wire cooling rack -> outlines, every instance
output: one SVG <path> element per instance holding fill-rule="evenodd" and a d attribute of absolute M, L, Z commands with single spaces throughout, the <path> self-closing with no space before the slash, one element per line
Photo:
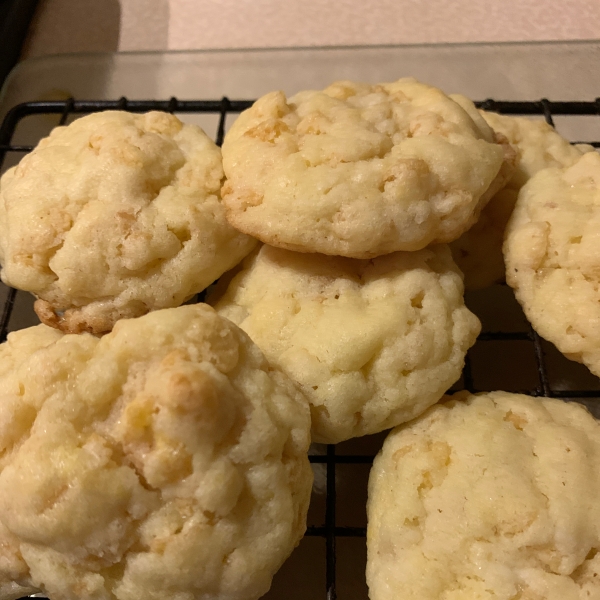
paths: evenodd
<path fill-rule="evenodd" d="M 319 598 L 348 600 L 368 597 L 364 577 L 366 521 L 366 482 L 370 465 L 386 434 L 379 434 L 330 446 L 313 446 L 310 458 L 315 474 L 315 484 L 306 535 L 300 546 L 276 576 L 269 598 Z M 600 419 L 600 381 L 581 365 L 567 360 L 550 344 L 541 339 L 529 326 L 508 287 L 501 285 L 466 295 L 466 302 L 482 321 L 483 331 L 467 356 L 462 378 L 453 388 L 478 392 L 499 389 L 580 402 Z M 54 122 L 48 121 L 48 132 L 52 126 L 66 123 L 75 116 L 106 110 L 124 110 L 138 113 L 155 110 L 192 115 L 211 115 L 219 117 L 214 139 L 219 146 L 223 142 L 228 116 L 237 114 L 251 105 L 252 100 L 231 100 L 225 97 L 219 100 L 153 100 L 79 101 L 75 100 L 23 103 L 13 108 L 6 116 L 0 128 L 0 168 L 5 161 L 13 164 L 37 143 L 19 143 L 15 134 L 23 121 L 34 116 L 54 116 Z M 554 127 L 555 117 L 581 117 L 600 116 L 600 101 L 554 102 L 546 99 L 524 102 L 488 100 L 475 103 L 482 109 L 506 114 L 541 117 Z M 3 303 L 0 324 L 0 342 L 6 339 L 7 332 L 36 322 L 28 295 L 3 287 L 0 299 Z M 21 308 L 30 314 L 15 319 Z M 585 142 L 599 148 L 600 141 Z M 322 540 L 317 546 L 310 541 Z M 350 539 L 357 543 L 345 545 Z"/>

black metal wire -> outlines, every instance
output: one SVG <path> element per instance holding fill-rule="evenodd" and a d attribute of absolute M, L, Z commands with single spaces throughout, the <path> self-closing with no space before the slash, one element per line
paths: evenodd
<path fill-rule="evenodd" d="M 362 527 L 329 527 L 325 526 L 317 527 L 312 526 L 307 528 L 305 536 L 313 536 L 326 537 L 330 536 L 333 540 L 337 537 L 364 537 L 366 534 L 366 528 Z M 334 589 L 335 571 L 333 571 L 332 582 L 327 584 L 327 590 Z M 330 555 L 333 557 L 333 563 L 335 560 L 335 547 Z"/>
<path fill-rule="evenodd" d="M 167 111 L 172 114 L 178 110 L 179 103 L 177 99 L 178 98 L 172 97 L 169 101 L 168 107 Z"/>
<path fill-rule="evenodd" d="M 2 314 L 0 322 L 0 343 L 6 341 L 9 323 L 13 308 L 16 296 L 16 290 L 11 287 L 8 291 L 8 295 L 3 307 Z"/>
<path fill-rule="evenodd" d="M 547 371 L 544 359 L 544 352 L 541 343 L 541 338 L 531 326 L 531 334 L 534 346 L 535 358 L 538 372 L 538 376 L 540 385 L 538 390 L 536 390 L 537 394 L 547 397 L 551 395 L 551 388 L 549 382 Z M 555 126 L 552 114 L 552 104 L 549 100 L 544 98 L 539 102 L 542 106 L 544 118 L 549 125 L 553 127 Z M 598 109 L 595 105 L 594 108 Z"/>
<path fill-rule="evenodd" d="M 74 99 L 73 98 L 69 98 L 65 103 L 59 122 L 59 126 L 61 126 L 65 124 L 67 120 L 69 115 L 73 110 L 74 103 Z"/>
<path fill-rule="evenodd" d="M 326 480 L 326 502 L 325 525 L 326 549 L 326 596 L 327 600 L 336 600 L 337 596 L 336 587 L 336 474 L 335 445 L 327 445 Z"/>
<path fill-rule="evenodd" d="M 542 106 L 545 119 L 547 123 L 553 127 L 555 126 L 552 114 L 551 104 L 548 99 L 544 98 L 540 102 Z"/>
<path fill-rule="evenodd" d="M 468 351 L 465 357 L 465 362 L 462 375 L 463 379 L 464 389 L 472 393 L 475 391 L 473 380 L 472 367 L 471 357 Z"/>
<path fill-rule="evenodd" d="M 542 99 L 538 101 L 499 101 L 492 99 L 488 99 L 484 101 L 476 101 L 475 104 L 478 108 L 488 111 L 511 115 L 545 115 L 547 110 L 552 115 L 575 116 L 596 115 L 600 114 L 598 110 L 600 103 L 600 97 L 592 101 L 568 101 L 562 102 L 550 101 L 546 99 Z"/>
<path fill-rule="evenodd" d="M 226 122 L 226 118 L 229 111 L 231 103 L 227 97 L 224 97 L 221 102 L 220 115 L 218 129 L 216 138 L 215 142 L 217 146 L 221 147 L 224 139 Z"/>
<path fill-rule="evenodd" d="M 7 152 L 24 153 L 33 150 L 31 145 L 11 145 L 11 140 L 19 122 L 30 115 L 51 114 L 61 115 L 59 124 L 65 124 L 70 115 L 91 113 L 106 110 L 125 110 L 138 113 L 154 110 L 162 110 L 166 112 L 214 114 L 220 116 L 215 141 L 221 146 L 225 135 L 227 115 L 241 112 L 252 104 L 252 100 L 230 100 L 226 97 L 216 100 L 179 100 L 174 97 L 167 100 L 129 100 L 124 97 L 114 101 L 74 100 L 24 103 L 13 108 L 6 116 L 0 126 L 0 167 Z M 336 447 L 330 444 L 323 455 L 310 455 L 310 463 L 325 464 L 327 481 L 326 486 L 325 521 L 323 525 L 308 527 L 306 535 L 324 537 L 326 546 L 326 600 L 336 600 L 336 537 L 364 537 L 366 533 L 365 527 L 338 526 L 336 520 L 336 465 L 370 465 L 374 457 L 370 455 L 336 454 Z M 477 343 L 511 341 L 522 341 L 531 343 L 534 350 L 539 385 L 532 389 L 518 390 L 528 394 L 550 396 L 570 401 L 580 401 L 584 403 L 587 399 L 600 397 L 600 390 L 563 390 L 553 389 L 550 383 L 541 340 L 537 333 L 533 329 L 523 332 L 486 331 L 479 336 Z M 554 115 L 600 115 L 600 97 L 592 101 L 558 102 L 545 99 L 523 102 L 488 100 L 476 102 L 477 106 L 486 110 L 512 115 L 534 115 L 543 116 L 549 124 L 554 125 Z M 10 324 L 10 318 L 16 298 L 16 290 L 10 289 L 0 317 L 0 341 L 4 341 Z M 463 373 L 464 388 L 474 392 L 487 390 L 477 390 L 473 378 L 473 363 L 468 352 Z M 600 141 L 587 143 L 600 148 Z"/>
<path fill-rule="evenodd" d="M 335 455 L 335 464 L 368 464 L 372 463 L 374 457 L 371 455 Z M 319 464 L 328 463 L 329 459 L 327 455 L 313 455 L 309 457 L 311 463 L 315 464 Z"/>

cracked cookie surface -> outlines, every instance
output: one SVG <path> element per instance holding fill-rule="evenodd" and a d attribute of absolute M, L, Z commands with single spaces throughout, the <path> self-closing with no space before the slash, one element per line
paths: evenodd
<path fill-rule="evenodd" d="M 36 311 L 43 322 L 71 333 L 86 331 L 98 334 L 109 331 L 118 319 L 138 316 L 155 309 L 178 306 L 209 285 L 251 251 L 256 241 L 234 230 L 227 222 L 219 194 L 223 176 L 220 149 L 196 126 L 182 124 L 175 116 L 159 112 L 136 115 L 115 110 L 86 116 L 65 127 L 58 127 L 13 169 L 7 172 L 0 183 L 0 256 L 4 283 L 37 295 Z"/>
<path fill-rule="evenodd" d="M 567 357 L 585 364 L 595 375 L 600 376 L 600 254 L 598 241 L 600 233 L 600 156 L 595 152 L 588 152 L 569 168 L 550 168 L 539 172 L 522 188 L 507 228 L 504 250 L 507 283 L 512 287 L 529 321 L 538 333 L 553 344 Z"/>
<path fill-rule="evenodd" d="M 495 392 L 473 396 L 463 391 L 409 424 L 392 430 L 374 462 L 369 481 L 367 545 L 367 580 L 370 600 L 440 600 L 478 599 L 483 600 L 579 600 L 600 598 L 600 507 L 597 500 L 600 489 L 600 424 L 579 404 L 501 392 Z"/>
<path fill-rule="evenodd" d="M 208 301 L 223 315 L 244 329 L 269 360 L 300 384 L 311 405 L 313 441 L 335 443 L 349 438 L 378 432 L 413 418 L 437 401 L 460 376 L 466 351 L 475 341 L 480 329 L 480 322 L 464 305 L 462 279 L 445 244 L 414 252 L 400 252 L 368 260 L 361 260 L 300 253 L 264 246 L 242 262 L 232 280 L 222 279 Z"/>
<path fill-rule="evenodd" d="M 308 455 L 310 420 L 307 403 L 297 388 L 282 372 L 270 366 L 248 336 L 204 304 L 157 311 L 136 319 L 119 321 L 112 332 L 100 339 L 89 334 L 69 335 L 43 325 L 11 333 L 0 349 L 0 599 L 11 600 L 39 590 L 55 600 L 127 600 L 177 598 L 254 599 L 267 592 L 273 575 L 304 534 L 312 481 Z"/>
<path fill-rule="evenodd" d="M 303 91 L 288 99 L 281 91 L 267 94 L 237 118 L 224 140 L 223 157 L 226 180 L 222 193 L 228 219 L 235 227 L 271 245 L 297 251 L 366 258 L 402 250 L 418 250 L 434 242 L 447 242 L 458 238 L 475 220 L 479 209 L 506 180 L 505 150 L 486 124 L 477 124 L 461 106 L 437 89 L 408 78 L 392 83 L 369 85 L 345 81 L 335 83 L 322 91 Z"/>

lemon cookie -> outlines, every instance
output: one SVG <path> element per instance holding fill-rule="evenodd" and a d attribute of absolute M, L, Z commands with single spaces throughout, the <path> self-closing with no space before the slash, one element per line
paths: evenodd
<path fill-rule="evenodd" d="M 246 334 L 204 304 L 157 311 L 137 319 L 119 321 L 112 332 L 100 339 L 89 334 L 70 335 L 42 325 L 12 333 L 0 350 L 0 599 L 10 600 L 38 590 L 54 600 L 224 599 L 256 599 L 269 589 L 272 576 L 302 537 L 313 477 L 307 456 L 310 424 L 308 405 L 295 385 L 281 372 L 271 367 Z"/>
<path fill-rule="evenodd" d="M 582 154 L 593 150 L 592 146 L 582 145 L 573 146 L 544 121 L 518 117 L 514 117 L 481 111 L 483 118 L 496 132 L 506 137 L 516 152 L 516 169 L 506 188 L 496 193 L 482 211 L 476 224 L 451 245 L 453 257 L 465 276 L 465 288 L 470 289 L 478 289 L 486 287 L 504 279 L 505 271 L 502 249 L 505 229 L 517 199 L 518 191 L 539 170 L 549 167 L 570 166 L 580 158 Z"/>
<path fill-rule="evenodd" d="M 232 320 L 248 333 L 269 360 L 300 384 L 311 405 L 313 441 L 332 443 L 380 431 L 413 418 L 437 401 L 460 376 L 466 351 L 475 341 L 480 329 L 480 321 L 464 306 L 462 280 L 445 244 L 419 251 L 392 254 L 369 260 L 362 260 L 297 253 L 266 246 L 245 260 L 230 283 L 222 279 L 208 300 L 220 314 Z"/>
<path fill-rule="evenodd" d="M 391 431 L 374 463 L 369 482 L 367 545 L 367 580 L 370 600 L 457 600 L 461 599 L 496 600 L 580 600 L 600 597 L 600 505 L 597 498 L 600 493 L 600 424 L 580 405 L 501 392 L 474 396 L 462 393 L 447 403 L 435 406 L 416 421 Z"/>
<path fill-rule="evenodd" d="M 93 114 L 56 129 L 13 169 L 4 175 L 0 187 L 0 256 L 4 283 L 33 293 L 39 298 L 35 308 L 42 322 L 74 334 L 81 331 L 108 332 L 119 318 L 139 316 L 151 310 L 179 305 L 206 287 L 250 252 L 255 241 L 235 231 L 227 222 L 219 196 L 223 175 L 220 149 L 196 126 L 184 125 L 173 115 L 157 112 L 140 115 L 113 111 Z"/>
<path fill-rule="evenodd" d="M 550 168 L 538 172 L 522 189 L 507 228 L 504 250 L 507 283 L 515 290 L 515 294 L 535 330 L 571 359 L 586 364 L 593 373 L 600 376 L 600 253 L 598 239 L 600 228 L 600 154 L 589 152 L 580 157 L 575 164 L 567 168 Z"/>
<path fill-rule="evenodd" d="M 235 227 L 271 245 L 303 252 L 315 252 L 359 258 L 369 258 L 400 250 L 418 250 L 433 242 L 447 242 L 458 238 L 475 220 L 479 210 L 510 174 L 505 167 L 505 147 L 498 143 L 489 127 L 477 125 L 461 106 L 437 89 L 408 78 L 392 83 L 371 86 L 342 80 L 321 91 L 303 91 L 288 99 L 282 92 L 269 93 L 240 115 L 227 135 L 222 149 L 226 179 L 222 193 L 228 219 Z"/>

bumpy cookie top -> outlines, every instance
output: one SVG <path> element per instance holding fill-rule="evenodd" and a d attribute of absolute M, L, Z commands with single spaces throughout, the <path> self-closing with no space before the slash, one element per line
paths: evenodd
<path fill-rule="evenodd" d="M 446 242 L 455 239 L 473 223 L 480 205 L 489 199 L 488 190 L 498 185 L 495 179 L 503 166 L 504 148 L 495 141 L 492 130 L 480 128 L 461 106 L 437 89 L 408 78 L 392 83 L 371 86 L 342 80 L 321 91 L 303 91 L 289 99 L 281 92 L 273 92 L 261 98 L 235 121 L 223 144 L 224 169 L 227 179 L 222 192 L 228 220 L 237 228 L 269 244 L 297 251 L 322 253 L 360 258 L 369 258 L 399 250 L 417 250 L 433 242 Z"/>
<path fill-rule="evenodd" d="M 458 400 L 436 406 L 414 422 L 391 432 L 373 465 L 369 485 L 367 545 L 368 549 L 367 577 L 370 600 L 439 600 L 471 599 L 490 600 L 540 599 L 549 600 L 580 600 L 600 597 L 600 505 L 597 498 L 600 492 L 600 424 L 580 405 L 501 392 L 476 396 L 460 393 Z"/>
<path fill-rule="evenodd" d="M 311 404 L 312 434 L 315 441 L 333 443 L 353 437 L 377 432 L 414 418 L 439 399 L 460 376 L 466 351 L 475 341 L 480 329 L 480 321 L 464 306 L 462 281 L 446 246 L 442 245 L 415 252 L 397 253 L 369 260 L 361 260 L 297 253 L 265 246 L 242 262 L 241 270 L 229 284 L 224 279 L 208 301 L 215 304 L 217 311 L 243 328 L 261 349 L 271 363 L 277 365 L 302 387 Z"/>
<path fill-rule="evenodd" d="M 307 459 L 310 422 L 306 401 L 285 375 L 270 366 L 244 333 L 204 304 L 158 311 L 137 319 L 119 321 L 112 332 L 100 339 L 88 334 L 64 335 L 43 325 L 11 334 L 0 350 L 0 598 L 7 600 L 39 589 L 55 600 L 100 600 L 257 598 L 268 590 L 272 576 L 303 535 L 313 473 Z"/>
<path fill-rule="evenodd" d="M 183 124 L 173 115 L 157 112 L 138 115 L 122 112 L 102 112 L 79 119 L 68 126 L 57 128 L 2 179 L 0 189 L 0 256 L 3 282 L 35 294 L 41 299 L 35 307 L 43 322 L 69 332 L 90 331 L 96 333 L 108 332 L 118 318 L 138 316 L 154 309 L 178 306 L 212 282 L 250 251 L 255 241 L 235 231 L 227 222 L 219 196 L 223 175 L 220 151 L 199 127 Z"/>
<path fill-rule="evenodd" d="M 516 169 L 506 188 L 496 193 L 483 210 L 476 224 L 451 245 L 454 259 L 465 275 L 465 285 L 467 289 L 476 289 L 486 287 L 504 279 L 505 269 L 502 253 L 502 247 L 506 225 L 514 207 L 520 188 L 539 170 L 549 167 L 563 167 L 572 165 L 580 158 L 582 154 L 593 150 L 592 146 L 581 145 L 573 146 L 544 121 L 503 115 L 481 111 L 483 118 L 495 131 L 506 137 L 516 152 Z"/>
<path fill-rule="evenodd" d="M 493 130 L 506 137 L 517 153 L 517 162 L 515 172 L 507 185 L 514 189 L 519 189 L 536 173 L 544 168 L 569 166 L 575 163 L 583 153 L 592 151 L 594 147 L 583 144 L 573 145 L 544 120 L 509 116 L 491 112 L 480 111 L 485 120 Z"/>
<path fill-rule="evenodd" d="M 552 168 L 538 172 L 521 191 L 507 229 L 504 253 L 506 264 L 506 277 L 534 328 L 568 357 L 585 363 L 593 373 L 600 376 L 600 249 L 598 242 L 600 231 L 600 155 L 590 151 L 569 168 Z"/>

